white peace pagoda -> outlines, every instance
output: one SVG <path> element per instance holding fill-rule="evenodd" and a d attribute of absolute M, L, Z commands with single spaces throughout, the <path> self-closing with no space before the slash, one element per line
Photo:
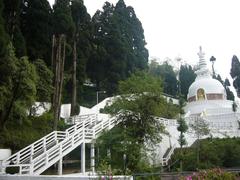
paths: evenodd
<path fill-rule="evenodd" d="M 198 54 L 199 58 L 199 68 L 196 72 L 197 76 L 195 80 L 189 88 L 188 93 L 187 99 L 188 101 L 187 105 L 185 108 L 185 112 L 189 114 L 190 116 L 203 115 L 207 116 L 212 115 L 218 115 L 224 113 L 224 114 L 228 113 L 232 113 L 232 106 L 233 102 L 227 99 L 225 88 L 223 86 L 218 80 L 212 78 L 211 74 L 207 67 L 207 64 L 204 58 L 205 53 L 203 52 L 201 46 Z"/>
<path fill-rule="evenodd" d="M 199 58 L 199 67 L 196 72 L 197 76 L 195 80 L 189 88 L 187 98 L 187 103 L 184 109 L 186 114 L 185 116 L 185 120 L 188 125 L 195 123 L 201 120 L 205 121 L 208 125 L 210 130 L 210 135 L 201 138 L 206 138 L 210 136 L 213 138 L 236 137 L 240 137 L 240 115 L 238 107 L 234 113 L 232 106 L 233 106 L 233 101 L 227 100 L 225 88 L 223 86 L 218 80 L 212 78 L 211 74 L 207 67 L 207 64 L 204 58 L 205 54 L 200 46 L 200 50 L 198 54 Z M 156 156 L 160 158 L 162 165 L 167 165 L 170 158 L 176 147 L 180 147 L 178 140 L 180 134 L 177 129 L 178 125 L 176 118 L 172 120 L 165 120 L 164 124 L 170 135 L 164 135 L 161 143 L 156 146 L 157 152 Z M 187 142 L 187 146 L 191 146 L 197 138 L 193 131 L 189 128 L 185 136 Z"/>

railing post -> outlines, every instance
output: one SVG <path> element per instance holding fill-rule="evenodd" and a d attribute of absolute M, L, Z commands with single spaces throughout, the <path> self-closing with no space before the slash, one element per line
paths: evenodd
<path fill-rule="evenodd" d="M 61 157 L 58 162 L 58 175 L 62 175 L 62 164 L 63 158 Z"/>
<path fill-rule="evenodd" d="M 84 124 L 82 128 L 83 129 L 82 132 L 82 138 L 83 142 L 81 146 L 81 172 L 84 173 L 85 173 L 85 121 Z"/>
<path fill-rule="evenodd" d="M 30 155 L 30 165 L 32 163 L 33 159 L 34 149 L 34 145 L 31 146 Z"/>
<path fill-rule="evenodd" d="M 19 165 L 19 175 L 22 175 L 22 165 Z"/>
<path fill-rule="evenodd" d="M 20 153 L 17 153 L 16 160 L 16 164 L 20 164 Z"/>
<path fill-rule="evenodd" d="M 31 164 L 29 168 L 30 168 L 30 175 L 33 175 L 33 164 Z"/>
<path fill-rule="evenodd" d="M 83 142 L 81 146 L 81 173 L 83 173 L 84 175 L 85 171 L 85 140 L 83 140 Z"/>
<path fill-rule="evenodd" d="M 45 154 L 46 151 L 46 138 L 44 138 L 43 141 L 43 148 Z"/>
<path fill-rule="evenodd" d="M 60 144 L 59 149 L 59 156 L 60 158 L 58 162 L 58 175 L 62 175 L 62 163 L 63 159 L 62 154 L 62 144 Z"/>
<path fill-rule="evenodd" d="M 92 173 L 95 173 L 95 145 L 93 141 L 91 144 L 91 150 L 90 155 L 91 159 L 91 163 L 90 166 L 91 164 Z"/>

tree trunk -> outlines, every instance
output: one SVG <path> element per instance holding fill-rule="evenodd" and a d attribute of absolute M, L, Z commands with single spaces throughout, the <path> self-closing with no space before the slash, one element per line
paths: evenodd
<path fill-rule="evenodd" d="M 61 51 L 59 52 L 62 52 L 62 56 L 60 58 L 60 70 L 59 77 L 60 75 L 59 88 L 58 104 L 58 120 L 60 119 L 61 105 L 62 89 L 64 78 L 64 72 L 65 56 L 65 52 L 66 40 L 65 35 L 62 34 L 61 37 Z"/>
<path fill-rule="evenodd" d="M 77 92 L 76 78 L 76 74 L 77 58 L 76 42 L 76 40 L 74 40 L 73 55 L 73 64 L 72 79 L 72 94 L 71 109 L 71 116 L 77 115 L 76 114 L 76 92 L 77 94 L 76 90 Z"/>
<path fill-rule="evenodd" d="M 52 56 L 52 65 L 54 72 L 54 91 L 52 101 L 52 106 L 54 118 L 54 122 L 53 129 L 56 130 L 57 130 L 57 128 L 58 122 L 60 118 L 61 100 L 62 87 L 63 83 L 64 70 L 65 52 L 65 36 L 63 35 L 59 35 L 57 36 L 53 36 L 52 47 L 53 51 Z"/>

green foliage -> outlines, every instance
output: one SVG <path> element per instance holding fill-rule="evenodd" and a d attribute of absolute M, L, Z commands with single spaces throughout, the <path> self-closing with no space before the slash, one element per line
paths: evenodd
<path fill-rule="evenodd" d="M 180 145 L 181 151 L 180 164 L 180 168 L 181 172 L 183 168 L 182 165 L 183 165 L 182 160 L 182 155 L 183 157 L 182 150 L 183 146 L 187 144 L 184 134 L 185 133 L 187 132 L 188 128 L 188 127 L 185 121 L 184 116 L 185 113 L 183 107 L 184 109 L 184 100 L 181 96 L 180 94 L 179 101 L 179 114 L 178 125 L 177 129 L 180 133 L 180 135 L 178 141 Z"/>
<path fill-rule="evenodd" d="M 27 54 L 30 60 L 34 61 L 38 59 L 43 59 L 47 64 L 49 67 L 51 64 L 51 48 L 52 32 L 53 28 L 52 15 L 52 10 L 47 0 L 24 0 L 22 4 L 21 22 L 21 29 L 26 42 Z"/>
<path fill-rule="evenodd" d="M 4 5 L 2 0 L 0 2 L 0 59 L 1 63 L 0 64 L 0 68 L 1 68 L 2 62 L 3 60 L 4 62 L 4 59 L 7 53 L 8 37 L 5 31 L 4 25 L 4 21 L 2 17 L 2 13 L 3 7 Z M 3 69 L 0 69 L 1 70 Z"/>
<path fill-rule="evenodd" d="M 0 147 L 10 148 L 14 151 L 16 151 L 32 143 L 38 139 L 39 139 L 47 134 L 52 130 L 51 127 L 51 123 L 52 115 L 48 113 L 46 113 L 41 116 L 37 117 L 32 117 L 28 118 L 28 121 L 26 121 L 21 124 L 12 123 L 12 125 L 7 127 L 9 128 L 8 129 L 1 132 L 0 135 Z"/>
<path fill-rule="evenodd" d="M 237 105 L 235 101 L 234 101 L 232 105 L 232 111 L 235 112 L 237 111 Z"/>
<path fill-rule="evenodd" d="M 230 89 L 229 87 L 231 86 L 229 80 L 226 78 L 224 82 L 219 74 L 216 76 L 216 73 L 214 77 L 213 75 L 213 78 L 219 81 L 224 87 L 226 91 L 227 99 L 227 100 L 231 100 L 234 101 L 235 97 L 233 93 Z"/>
<path fill-rule="evenodd" d="M 162 79 L 163 79 L 163 92 L 170 95 L 175 96 L 177 95 L 177 81 L 175 71 L 174 73 L 173 68 L 171 65 L 170 66 L 166 60 L 162 65 L 159 65 L 156 61 L 152 60 L 150 66 L 149 70 L 150 74 L 151 74 Z"/>
<path fill-rule="evenodd" d="M 236 90 L 238 97 L 240 97 L 240 63 L 237 57 L 237 56 L 234 55 L 232 59 L 231 71 L 230 74 L 233 79 L 233 85 Z"/>
<path fill-rule="evenodd" d="M 112 105 L 108 109 L 112 114 L 117 115 L 117 125 L 98 140 L 103 148 L 104 149 L 110 148 L 111 152 L 111 160 L 109 163 L 116 168 L 123 169 L 123 157 L 126 153 L 126 167 L 133 172 L 140 172 L 145 167 L 149 165 L 146 157 L 146 151 L 150 150 L 152 145 L 160 142 L 161 138 L 160 133 L 165 133 L 163 125 L 154 117 L 159 116 L 163 117 L 166 112 L 166 105 L 168 104 L 162 96 L 162 83 L 160 79 L 152 76 L 145 72 L 137 72 L 124 81 L 119 82 L 119 90 L 120 96 L 116 98 Z M 143 167 L 142 159 L 146 163 Z"/>
<path fill-rule="evenodd" d="M 122 0 L 117 3 L 115 8 L 111 3 L 106 2 L 103 7 L 103 12 L 97 11 L 93 17 L 93 23 L 94 31 L 93 38 L 94 46 L 94 53 L 91 57 L 88 63 L 88 73 L 91 78 L 97 85 L 97 89 L 105 88 L 110 95 L 117 92 L 118 81 L 126 79 L 132 73 L 139 69 L 142 70 L 147 68 L 148 52 L 144 45 L 146 44 L 143 32 L 143 28 L 132 7 L 127 7 Z"/>
<path fill-rule="evenodd" d="M 3 14 L 5 21 L 5 28 L 11 39 L 12 43 L 15 48 L 15 51 L 16 55 L 18 58 L 26 55 L 26 49 L 25 40 L 22 34 L 20 26 L 20 22 L 21 4 L 21 0 L 3 0 L 4 4 L 4 9 Z"/>
<path fill-rule="evenodd" d="M 240 150 L 240 138 L 236 138 L 214 139 L 209 138 L 199 141 L 200 153 L 199 159 L 199 163 L 197 163 L 196 158 L 196 148 L 192 147 L 183 149 L 183 170 L 188 171 L 196 170 L 196 168 L 201 169 L 206 169 L 218 167 L 224 168 L 228 168 L 239 167 L 240 165 L 240 159 L 238 155 Z M 177 149 L 171 159 L 172 159 L 173 162 L 178 159 L 182 156 L 181 153 L 180 149 Z M 172 168 L 174 169 L 178 168 L 178 164 L 177 164 Z"/>
<path fill-rule="evenodd" d="M 1 104 L 0 113 L 0 129 L 4 128 L 8 121 L 12 122 L 16 122 L 20 123 L 26 119 L 27 115 L 27 109 L 29 109 L 35 100 L 36 90 L 36 84 L 37 76 L 35 68 L 27 59 L 26 57 L 19 59 L 16 58 L 13 49 L 13 47 L 9 46 L 8 58 L 8 62 L 11 66 L 11 70 L 7 76 L 4 76 L 3 82 L 0 87 L 4 91 L 1 91 L 1 96 L 2 96 L 0 104 Z"/>
<path fill-rule="evenodd" d="M 186 100 L 187 98 L 188 90 L 190 86 L 194 81 L 196 77 L 196 73 L 195 75 L 193 68 L 192 70 L 192 66 L 188 65 L 181 65 L 180 71 L 179 74 L 179 79 L 180 83 L 181 93 L 184 97 Z"/>
<path fill-rule="evenodd" d="M 52 82 L 53 74 L 51 70 L 47 67 L 43 60 L 39 59 L 34 62 L 34 63 L 37 74 L 37 80 L 36 87 L 37 89 L 36 100 L 40 102 L 50 102 L 51 100 L 51 96 L 53 91 Z"/>
<path fill-rule="evenodd" d="M 235 97 L 233 93 L 230 89 L 229 87 L 231 86 L 230 82 L 229 82 L 228 78 L 226 78 L 223 84 L 226 90 L 227 98 L 229 100 L 230 100 L 234 101 L 235 99 Z"/>
<path fill-rule="evenodd" d="M 196 150 L 197 154 L 196 155 L 196 159 L 197 167 L 199 167 L 200 163 L 199 164 L 200 160 L 200 138 L 202 138 L 204 136 L 208 135 L 210 132 L 209 126 L 205 120 L 203 118 L 199 117 L 199 118 L 195 120 L 195 121 L 190 124 L 189 125 L 190 129 L 192 130 L 196 137 L 197 138 L 196 143 Z"/>
<path fill-rule="evenodd" d="M 202 118 L 199 118 L 190 124 L 189 125 L 189 126 L 192 131 L 196 136 L 199 139 L 204 136 L 209 134 L 210 132 L 209 126 L 206 121 Z"/>
<path fill-rule="evenodd" d="M 68 37 L 72 37 L 75 30 L 75 28 L 73 20 L 71 15 L 70 0 L 57 0 L 53 7 L 53 20 L 54 34 L 58 35 L 63 34 L 67 35 Z"/>

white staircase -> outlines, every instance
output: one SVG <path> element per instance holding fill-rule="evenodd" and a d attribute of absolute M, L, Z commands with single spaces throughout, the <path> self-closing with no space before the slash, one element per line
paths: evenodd
<path fill-rule="evenodd" d="M 105 119 L 101 121 L 97 121 L 95 114 L 87 116 L 86 115 L 83 117 L 79 116 L 76 124 L 69 128 L 65 131 L 55 131 L 49 134 L 37 141 L 16 153 L 11 156 L 3 162 L 3 168 L 12 167 L 19 167 L 19 173 L 17 174 L 24 175 L 22 174 L 29 175 L 39 175 L 51 166 L 60 160 L 66 155 L 83 143 L 89 143 L 93 141 L 103 130 L 107 129 L 111 129 L 114 125 L 114 117 Z"/>
<path fill-rule="evenodd" d="M 172 145 L 174 146 L 168 147 L 170 148 L 166 155 L 166 157 L 165 155 L 162 159 L 161 165 L 163 166 L 167 166 L 169 161 L 171 158 L 171 157 L 173 154 L 176 147 L 176 144 Z"/>

